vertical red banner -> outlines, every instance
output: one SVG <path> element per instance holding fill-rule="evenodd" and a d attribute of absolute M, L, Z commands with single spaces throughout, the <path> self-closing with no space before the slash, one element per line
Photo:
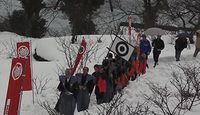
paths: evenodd
<path fill-rule="evenodd" d="M 129 43 L 131 43 L 131 34 L 132 36 L 131 31 L 131 27 L 132 29 L 131 25 L 132 21 L 132 17 L 130 16 L 128 16 L 128 31 L 129 39 Z"/>
<path fill-rule="evenodd" d="M 77 55 L 77 57 L 76 57 L 72 71 L 71 75 L 72 74 L 73 75 L 74 74 L 79 63 L 83 55 L 86 50 L 86 46 L 87 44 L 84 38 L 83 38 L 79 49 Z"/>
<path fill-rule="evenodd" d="M 32 79 L 30 78 L 32 78 L 31 74 L 32 76 L 31 72 L 31 68 L 30 53 L 30 46 L 29 42 L 18 42 L 17 45 L 17 57 L 20 58 L 25 59 L 25 73 L 24 71 L 25 77 L 23 78 L 22 89 L 24 91 L 32 90 Z"/>
<path fill-rule="evenodd" d="M 22 59 L 18 58 L 14 58 L 12 59 L 12 63 L 11 67 L 9 80 L 6 99 L 4 110 L 4 114 L 2 115 L 18 115 L 19 106 L 21 89 L 22 81 L 23 77 L 24 67 L 25 61 Z"/>
<path fill-rule="evenodd" d="M 140 33 L 137 34 L 136 43 L 136 68 L 138 74 L 139 72 L 139 64 L 140 50 Z"/>

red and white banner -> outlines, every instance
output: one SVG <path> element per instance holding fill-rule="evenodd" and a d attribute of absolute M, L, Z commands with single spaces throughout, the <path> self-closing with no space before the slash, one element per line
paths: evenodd
<path fill-rule="evenodd" d="M 32 76 L 31 72 L 31 68 L 30 53 L 30 46 L 29 42 L 18 42 L 17 45 L 17 57 L 20 58 L 25 59 L 25 72 L 24 70 L 25 77 L 23 79 L 22 90 L 25 91 L 32 90 L 32 83 L 31 79 L 32 81 L 31 77 L 32 79 L 31 74 Z"/>
<path fill-rule="evenodd" d="M 12 59 L 12 63 L 11 67 L 9 80 L 6 99 L 4 110 L 4 114 L 2 115 L 18 115 L 20 99 L 21 88 L 22 84 L 22 80 L 24 76 L 23 75 L 25 63 L 24 59 L 20 58 L 14 58 Z"/>
<path fill-rule="evenodd" d="M 87 44 L 84 38 L 83 37 L 81 44 L 76 58 L 74 64 L 71 75 L 73 75 L 74 74 L 79 63 L 83 55 L 86 50 L 86 46 Z"/>
<path fill-rule="evenodd" d="M 137 69 L 136 67 L 137 73 L 139 73 L 139 63 L 140 49 L 140 33 L 137 34 L 136 43 L 136 65 Z"/>

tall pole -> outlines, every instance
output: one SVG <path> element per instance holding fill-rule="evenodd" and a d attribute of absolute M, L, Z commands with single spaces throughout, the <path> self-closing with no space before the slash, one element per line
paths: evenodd
<path fill-rule="evenodd" d="M 33 71 L 32 60 L 32 41 L 30 39 L 30 61 L 31 75 L 31 82 L 33 81 L 33 77 L 32 79 L 33 75 Z M 32 85 L 32 93 L 33 103 L 34 105 L 34 87 L 33 83 L 31 83 Z"/>
<path fill-rule="evenodd" d="M 20 95 L 19 100 L 18 113 L 17 115 L 20 115 L 21 101 L 22 101 L 23 89 L 24 80 L 26 76 L 26 69 L 27 69 L 26 65 L 27 67 L 26 63 L 27 59 L 26 58 L 28 57 L 25 57 L 24 62 L 25 60 L 24 64 L 23 69 L 22 73 L 23 71 L 21 78 L 22 76 L 21 80 L 22 78 L 20 85 Z M 17 55 L 18 55 L 18 54 L 17 53 Z"/>

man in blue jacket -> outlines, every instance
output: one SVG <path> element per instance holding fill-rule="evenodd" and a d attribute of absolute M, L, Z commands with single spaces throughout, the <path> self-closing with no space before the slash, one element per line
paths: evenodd
<path fill-rule="evenodd" d="M 143 34 L 141 35 L 140 46 L 140 55 L 144 55 L 145 54 L 146 55 L 146 59 L 148 59 L 148 55 L 150 54 L 151 50 L 151 46 L 149 40 L 148 41 L 145 34 Z M 147 67 L 148 69 L 148 64 L 146 65 Z"/>

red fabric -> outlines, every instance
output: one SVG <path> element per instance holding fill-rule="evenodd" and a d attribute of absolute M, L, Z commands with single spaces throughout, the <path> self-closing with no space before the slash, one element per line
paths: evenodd
<path fill-rule="evenodd" d="M 24 70 L 25 77 L 23 78 L 22 89 L 24 91 L 32 90 L 32 79 L 31 68 L 30 53 L 30 46 L 29 42 L 18 42 L 17 45 L 17 57 L 20 58 L 25 59 L 25 72 Z"/>
<path fill-rule="evenodd" d="M 134 75 L 137 71 L 137 61 L 133 60 L 135 61 L 132 61 L 132 65 L 130 70 L 128 71 L 128 75 L 129 77 L 134 76 Z"/>
<path fill-rule="evenodd" d="M 136 72 L 139 73 L 139 63 L 140 49 L 140 34 L 138 32 L 137 36 L 136 45 L 136 63 L 135 68 L 136 66 Z"/>
<path fill-rule="evenodd" d="M 72 76 L 75 72 L 77 67 L 78 66 L 81 59 L 83 55 L 86 50 L 86 46 L 87 44 L 84 38 L 83 38 L 78 52 L 77 55 L 77 57 L 76 57 L 72 71 L 71 75 L 72 73 Z"/>
<path fill-rule="evenodd" d="M 18 115 L 18 110 L 20 98 L 20 95 L 22 83 L 24 67 L 25 61 L 23 59 L 19 58 L 13 58 L 12 61 L 11 69 L 10 74 L 8 86 L 6 100 L 4 110 L 4 114 L 2 115 Z"/>
<path fill-rule="evenodd" d="M 145 58 L 144 63 L 140 63 L 140 65 L 139 69 L 140 73 L 145 74 L 146 72 L 146 68 L 147 60 Z"/>
<path fill-rule="evenodd" d="M 118 78 L 117 83 L 117 89 L 122 89 L 123 85 L 120 80 L 120 78 Z"/>
<path fill-rule="evenodd" d="M 125 75 L 126 74 L 121 74 L 120 79 L 122 86 L 123 88 L 127 83 L 128 81 Z"/>
<path fill-rule="evenodd" d="M 100 76 L 97 83 L 98 89 L 99 87 L 99 92 L 101 93 L 105 93 L 106 91 L 107 86 L 106 85 L 106 81 Z"/>
<path fill-rule="evenodd" d="M 121 74 L 118 78 L 119 79 L 115 80 L 118 90 L 119 89 L 123 88 L 126 84 L 127 86 L 128 80 L 125 74 Z"/>

